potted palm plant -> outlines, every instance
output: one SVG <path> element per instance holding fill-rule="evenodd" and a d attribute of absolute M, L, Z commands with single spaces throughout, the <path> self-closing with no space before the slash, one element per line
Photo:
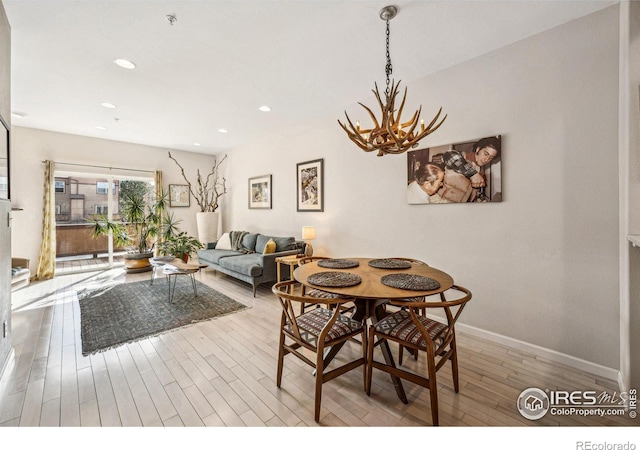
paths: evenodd
<path fill-rule="evenodd" d="M 115 245 L 127 248 L 128 252 L 125 256 L 125 268 L 128 273 L 149 271 L 153 268 L 148 260 L 154 256 L 154 247 L 157 241 L 166 240 L 178 234 L 177 221 L 167 213 L 168 196 L 163 190 L 154 200 L 150 194 L 149 188 L 143 184 L 133 184 L 138 182 L 131 182 L 133 186 L 128 189 L 121 189 L 119 198 L 120 220 L 109 220 L 105 215 L 99 215 L 94 218 L 87 220 L 93 223 L 92 236 L 97 237 L 112 234 Z"/>

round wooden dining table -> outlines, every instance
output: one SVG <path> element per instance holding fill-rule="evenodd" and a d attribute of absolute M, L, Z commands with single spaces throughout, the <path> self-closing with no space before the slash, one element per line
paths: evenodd
<path fill-rule="evenodd" d="M 454 284 L 453 278 L 448 274 L 419 261 L 400 258 L 342 258 L 328 261 L 346 262 L 345 266 L 357 266 L 344 268 L 326 267 L 327 261 L 319 260 L 300 265 L 293 274 L 296 281 L 310 288 L 320 289 L 324 291 L 354 298 L 356 309 L 352 318 L 359 321 L 368 320 L 375 322 L 382 319 L 387 313 L 384 308 L 384 304 L 390 299 L 412 299 L 440 294 L 451 288 Z M 408 274 L 420 277 L 426 277 L 436 282 L 437 286 L 427 290 L 407 289 L 390 286 L 382 281 L 382 277 L 395 274 Z M 324 272 L 341 272 L 354 279 L 359 278 L 359 283 L 348 286 L 319 285 L 309 281 L 310 276 L 312 280 Z M 409 263 L 406 268 L 386 268 L 374 267 L 370 264 L 404 261 Z M 403 404 L 408 402 L 399 378 L 391 376 L 396 391 Z M 380 347 L 387 364 L 395 366 L 388 344 L 385 340 Z M 325 367 L 337 353 L 341 347 L 332 348 L 325 358 Z"/>
<path fill-rule="evenodd" d="M 356 298 L 369 299 L 400 299 L 427 296 L 438 294 L 451 288 L 454 282 L 451 276 L 422 262 L 397 259 L 409 263 L 411 267 L 394 269 L 371 267 L 370 262 L 381 261 L 377 258 L 340 258 L 340 261 L 354 261 L 359 264 L 355 267 L 340 269 L 318 266 L 320 260 L 301 265 L 294 270 L 294 278 L 299 282 L 307 286 L 338 294 Z M 438 282 L 440 287 L 429 290 L 416 290 L 402 289 L 385 285 L 381 280 L 382 276 L 402 273 L 422 276 L 430 278 Z M 344 272 L 360 276 L 361 282 L 352 286 L 319 286 L 308 282 L 309 276 L 322 272 Z M 384 258 L 381 260 L 390 259 L 395 260 L 395 258 Z"/>

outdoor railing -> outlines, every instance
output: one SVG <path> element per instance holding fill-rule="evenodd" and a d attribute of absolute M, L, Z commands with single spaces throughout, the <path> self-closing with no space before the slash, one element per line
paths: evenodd
<path fill-rule="evenodd" d="M 95 239 L 92 235 L 92 224 L 56 224 L 56 257 L 83 255 L 93 255 L 94 257 L 100 254 L 108 252 L 108 245 L 107 236 L 102 236 Z M 123 251 L 123 248 L 114 247 L 114 251 Z"/>

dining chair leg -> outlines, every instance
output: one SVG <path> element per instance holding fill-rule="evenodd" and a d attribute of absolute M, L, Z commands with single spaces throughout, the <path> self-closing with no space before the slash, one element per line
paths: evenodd
<path fill-rule="evenodd" d="M 316 355 L 316 362 L 315 385 L 314 415 L 314 417 L 316 422 L 319 422 L 321 406 L 322 389 L 323 381 L 324 364 L 323 357 L 323 352 L 319 346 Z"/>
<path fill-rule="evenodd" d="M 372 380 L 372 370 L 374 343 L 374 327 L 370 325 L 368 336 L 368 340 L 366 362 L 365 390 L 368 397 L 370 396 Z"/>
<path fill-rule="evenodd" d="M 438 409 L 437 387 L 435 361 L 434 356 L 428 352 L 427 356 L 428 362 L 428 377 L 429 381 L 430 401 L 432 413 L 432 422 L 433 426 L 439 426 Z"/>
<path fill-rule="evenodd" d="M 279 389 L 281 385 L 283 370 L 283 365 L 285 353 L 285 347 L 284 349 L 285 341 L 285 335 L 281 330 L 279 341 L 278 357 L 277 368 L 277 375 L 276 384 Z M 282 325 L 281 328 L 282 330 Z"/>
<path fill-rule="evenodd" d="M 455 339 L 455 335 L 454 335 L 450 345 L 452 350 L 451 358 L 452 371 L 453 383 L 455 392 L 458 393 L 459 391 L 459 380 L 458 367 L 457 352 L 457 348 Z"/>
<path fill-rule="evenodd" d="M 364 362 L 363 367 L 363 378 L 365 393 L 367 388 L 367 365 L 368 345 L 368 341 L 366 331 L 366 325 L 363 325 L 363 330 L 361 339 L 362 341 L 362 354 Z"/>

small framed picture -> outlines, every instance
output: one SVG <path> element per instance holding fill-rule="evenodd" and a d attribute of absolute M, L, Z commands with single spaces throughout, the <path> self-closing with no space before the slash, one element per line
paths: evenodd
<path fill-rule="evenodd" d="M 248 201 L 248 205 L 249 209 L 272 209 L 272 174 L 249 178 Z"/>
<path fill-rule="evenodd" d="M 323 187 L 323 159 L 316 159 L 318 160 L 309 161 L 297 164 L 297 211 L 311 211 L 322 212 L 324 208 Z"/>
<path fill-rule="evenodd" d="M 177 185 L 169 184 L 169 207 L 190 207 L 190 194 L 188 185 Z"/>

